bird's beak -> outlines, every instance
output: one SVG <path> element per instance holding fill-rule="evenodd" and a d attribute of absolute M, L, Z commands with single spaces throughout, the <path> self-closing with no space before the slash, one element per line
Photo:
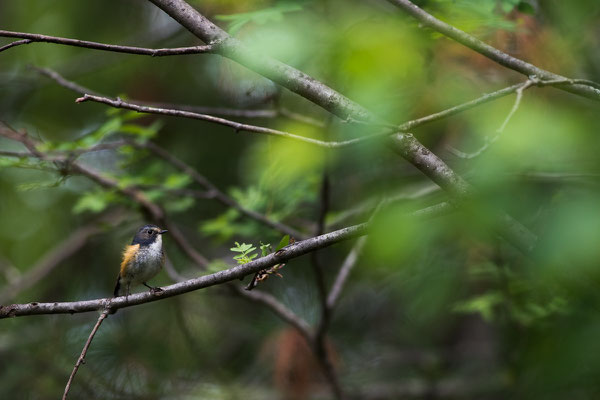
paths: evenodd
<path fill-rule="evenodd" d="M 167 230 L 162 230 L 158 233 L 161 234 L 163 234 L 169 231 Z"/>

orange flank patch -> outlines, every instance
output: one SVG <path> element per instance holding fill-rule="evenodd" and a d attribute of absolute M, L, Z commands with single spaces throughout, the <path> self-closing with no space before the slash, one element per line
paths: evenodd
<path fill-rule="evenodd" d="M 124 276 L 126 270 L 129 264 L 134 258 L 140 246 L 140 244 L 134 244 L 136 245 L 131 245 L 126 247 L 123 253 L 123 258 L 120 269 L 120 277 Z"/>

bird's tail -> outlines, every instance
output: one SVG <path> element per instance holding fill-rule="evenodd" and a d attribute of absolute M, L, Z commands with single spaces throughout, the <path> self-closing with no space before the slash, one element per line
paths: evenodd
<path fill-rule="evenodd" d="M 119 295 L 120 290 L 121 286 L 120 279 L 120 274 L 117 278 L 117 279 L 114 291 L 114 297 L 118 297 Z"/>

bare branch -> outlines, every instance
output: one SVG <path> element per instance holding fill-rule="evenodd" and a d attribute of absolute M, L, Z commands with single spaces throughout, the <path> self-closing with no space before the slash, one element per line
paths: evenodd
<path fill-rule="evenodd" d="M 327 300 L 327 307 L 331 310 L 333 309 L 349 275 L 361 254 L 366 242 L 366 237 L 360 237 L 342 264 L 328 295 Z"/>
<path fill-rule="evenodd" d="M 107 51 L 140 55 L 147 55 L 155 57 L 164 56 L 192 54 L 208 53 L 212 51 L 212 46 L 197 46 L 174 48 L 168 48 L 154 49 L 128 46 L 112 45 L 88 41 L 37 34 L 0 30 L 0 37 L 5 37 L 24 38 L 30 42 L 19 41 L 23 44 L 33 42 L 44 42 L 70 46 L 81 47 L 99 50 Z M 13 46 L 18 42 L 14 42 L 0 49 L 0 51 Z"/>
<path fill-rule="evenodd" d="M 432 182 L 427 182 L 427 184 L 411 185 L 395 193 L 383 198 L 371 198 L 352 208 L 346 209 L 339 213 L 327 223 L 328 228 L 340 226 L 349 220 L 359 218 L 368 218 L 378 206 L 384 208 L 391 204 L 404 201 L 420 199 L 431 194 L 436 193 L 440 191 L 440 187 Z"/>
<path fill-rule="evenodd" d="M 32 40 L 28 39 L 24 39 L 22 40 L 15 41 L 13 42 L 8 44 L 1 47 L 0 48 L 0 52 L 1 52 L 10 48 L 21 45 L 26 44 L 28 44 L 32 42 Z"/>
<path fill-rule="evenodd" d="M 233 292 L 238 295 L 246 298 L 254 302 L 262 304 L 268 308 L 284 321 L 292 326 L 306 339 L 309 344 L 312 340 L 311 327 L 305 320 L 300 317 L 269 293 L 263 292 L 259 290 L 248 291 L 234 284 L 228 285 Z"/>
<path fill-rule="evenodd" d="M 90 94 L 101 96 L 101 94 L 93 90 L 66 79 L 61 75 L 55 71 L 48 68 L 44 68 L 35 66 L 31 66 L 29 67 L 42 75 L 47 77 L 53 80 L 61 86 L 80 94 L 83 95 L 87 93 Z"/>
<path fill-rule="evenodd" d="M 239 279 L 277 264 L 286 263 L 290 260 L 318 249 L 330 246 L 343 241 L 367 234 L 368 225 L 365 223 L 348 227 L 291 244 L 276 252 L 254 260 L 249 263 L 237 266 L 221 271 L 164 287 L 160 292 L 147 292 L 126 296 L 71 302 L 65 302 L 14 304 L 0 307 L 0 318 L 30 315 L 78 313 L 86 312 L 109 308 L 114 310 L 151 302 Z"/>
<path fill-rule="evenodd" d="M 562 79 L 568 81 L 568 78 L 559 75 L 545 70 L 507 54 L 456 28 L 434 17 L 408 0 L 387 0 L 391 3 L 397 6 L 419 21 L 422 25 L 430 28 L 452 39 L 477 52 L 505 67 L 516 71 L 528 77 L 534 76 L 538 78 L 547 80 Z M 600 101 L 600 91 L 597 87 L 598 84 L 586 85 L 579 83 L 570 84 L 566 83 L 557 87 L 570 92 L 595 100 Z"/>
<path fill-rule="evenodd" d="M 89 101 L 93 101 L 105 104 L 117 108 L 127 109 L 143 113 L 147 113 L 167 115 L 208 121 L 233 128 L 237 131 L 244 131 L 281 137 L 295 140 L 327 148 L 339 148 L 355 144 L 371 138 L 369 137 L 354 139 L 341 142 L 327 142 L 297 135 L 291 133 L 254 125 L 241 123 L 205 114 L 195 113 L 181 110 L 143 106 L 123 101 L 119 97 L 115 100 L 105 97 L 86 94 L 75 101 L 78 103 Z"/>
<path fill-rule="evenodd" d="M 452 147 L 448 146 L 449 151 L 456 156 L 465 159 L 471 159 L 480 155 L 499 139 L 501 134 L 503 133 L 507 125 L 519 107 L 521 102 L 524 90 L 535 84 L 535 80 L 528 80 L 516 90 L 517 95 L 514 103 L 511 109 L 505 118 L 501 126 L 496 130 L 496 134 L 490 139 L 486 137 L 486 143 L 482 147 L 475 151 L 470 153 L 466 153 Z"/>
<path fill-rule="evenodd" d="M 515 92 L 525 84 L 519 83 L 482 96 L 473 100 L 427 116 L 406 122 L 398 126 L 398 131 L 407 131 L 421 125 L 439 120 L 459 113 L 473 108 L 480 105 L 505 96 Z"/>
<path fill-rule="evenodd" d="M 104 319 L 109 315 L 110 309 L 105 309 L 100 315 L 88 338 L 78 359 L 76 363 L 66 385 L 62 400 L 66 400 L 68 394 L 72 383 L 75 376 L 81 364 L 85 362 L 85 357 L 93 339 Z"/>

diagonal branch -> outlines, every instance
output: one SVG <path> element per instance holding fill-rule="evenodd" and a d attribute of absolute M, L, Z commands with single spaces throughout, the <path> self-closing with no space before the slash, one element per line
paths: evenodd
<path fill-rule="evenodd" d="M 23 38 L 24 40 L 12 43 L 0 49 L 1 51 L 13 46 L 33 42 L 44 42 L 70 46 L 81 47 L 99 50 L 107 51 L 140 55 L 148 55 L 153 57 L 192 54 L 208 53 L 212 51 L 212 46 L 197 46 L 174 48 L 166 48 L 156 49 L 127 46 L 113 45 L 75 39 L 66 38 L 37 34 L 0 30 L 0 37 L 6 37 Z"/>
<path fill-rule="evenodd" d="M 366 237 L 360 237 L 357 241 L 343 263 L 329 292 L 326 305 L 329 310 L 333 310 L 350 273 L 361 254 L 366 242 Z"/>
<path fill-rule="evenodd" d="M 104 319 L 106 319 L 110 311 L 107 307 L 100 315 L 88 338 L 76 363 L 66 385 L 62 400 L 66 400 L 72 384 L 74 378 L 81 364 L 85 363 L 85 357 L 93 339 Z"/>
<path fill-rule="evenodd" d="M 25 44 L 28 44 L 32 42 L 32 40 L 28 39 L 21 39 L 23 40 L 18 40 L 8 44 L 1 47 L 0 48 L 0 52 L 1 52 L 13 47 Z"/>
<path fill-rule="evenodd" d="M 271 294 L 258 290 L 248 291 L 234 284 L 229 285 L 229 287 L 235 294 L 265 306 L 278 316 L 284 321 L 292 326 L 310 343 L 312 339 L 311 328 L 309 324 L 273 296 Z"/>
<path fill-rule="evenodd" d="M 221 271 L 164 287 L 160 292 L 147 292 L 120 297 L 71 302 L 63 302 L 15 304 L 0 307 L 0 318 L 30 315 L 78 313 L 100 310 L 107 307 L 114 310 L 155 301 L 175 296 L 242 278 L 277 264 L 286 263 L 290 260 L 321 248 L 327 247 L 343 241 L 367 234 L 368 225 L 365 223 L 348 227 L 301 241 L 297 242 L 266 256 L 256 259 L 249 263 L 237 266 Z"/>
<path fill-rule="evenodd" d="M 567 80 L 567 78 L 540 68 L 534 65 L 509 55 L 458 29 L 436 18 L 408 0 L 387 0 L 393 4 L 400 8 L 419 21 L 422 25 L 430 28 L 452 39 L 477 52 L 503 66 L 518 72 L 529 77 L 534 75 L 540 79 L 562 79 Z M 579 83 L 574 84 L 568 84 L 557 86 L 564 90 L 593 100 L 600 101 L 600 92 L 595 83 L 586 85 Z"/>

